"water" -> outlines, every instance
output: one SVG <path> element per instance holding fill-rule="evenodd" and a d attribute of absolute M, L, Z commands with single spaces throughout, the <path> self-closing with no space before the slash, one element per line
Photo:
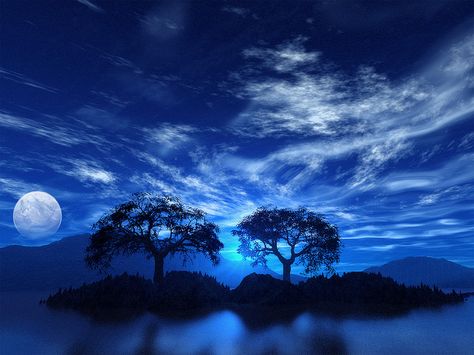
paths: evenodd
<path fill-rule="evenodd" d="M 474 354 L 474 297 L 470 298 L 465 304 L 444 307 L 437 310 L 417 310 L 401 316 L 386 318 L 364 318 L 350 317 L 336 318 L 310 313 L 305 313 L 284 320 L 272 321 L 253 312 L 241 315 L 228 310 L 220 311 L 190 319 L 167 319 L 149 314 L 133 320 L 114 324 L 97 322 L 73 312 L 52 311 L 36 302 L 43 296 L 38 294 L 0 293 L 0 354 L 194 354 L 319 354 Z"/>

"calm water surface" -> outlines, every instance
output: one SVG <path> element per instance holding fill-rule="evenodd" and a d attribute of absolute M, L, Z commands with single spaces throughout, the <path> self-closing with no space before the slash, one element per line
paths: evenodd
<path fill-rule="evenodd" d="M 401 316 L 389 318 L 361 318 L 353 317 L 335 318 L 316 314 L 304 313 L 284 321 L 262 322 L 258 314 L 253 313 L 240 316 L 231 311 L 219 311 L 189 320 L 170 320 L 149 314 L 133 320 L 114 324 L 97 322 L 72 312 L 53 311 L 36 303 L 43 295 L 34 294 L 0 293 L 0 354 L 205 354 L 383 354 L 474 354 L 474 297 L 470 298 L 465 304 L 445 307 L 437 310 L 418 310 Z"/>

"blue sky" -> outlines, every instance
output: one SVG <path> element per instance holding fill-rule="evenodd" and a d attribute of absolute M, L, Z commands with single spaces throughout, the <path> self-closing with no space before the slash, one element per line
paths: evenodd
<path fill-rule="evenodd" d="M 221 226 L 225 257 L 237 259 L 236 242 L 229 232 L 241 218 L 263 204 L 284 207 L 306 206 L 320 212 L 339 227 L 344 246 L 339 270 L 358 270 L 405 256 L 423 255 L 446 258 L 474 268 L 474 5 L 471 1 L 379 2 L 266 2 L 109 2 L 83 0 L 47 2 L 2 1 L 1 6 L 0 59 L 0 245 L 18 244 L 36 245 L 90 230 L 90 225 L 108 209 L 138 191 L 169 192 L 204 210 Z M 49 239 L 29 240 L 15 232 L 11 213 L 18 198 L 32 190 L 43 190 L 55 196 L 63 208 L 63 222 L 58 233 Z"/>

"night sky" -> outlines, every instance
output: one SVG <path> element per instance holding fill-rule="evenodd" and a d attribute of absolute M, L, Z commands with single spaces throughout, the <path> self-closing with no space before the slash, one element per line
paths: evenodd
<path fill-rule="evenodd" d="M 220 225 L 225 258 L 240 259 L 236 251 L 238 241 L 229 233 L 239 220 L 259 206 L 295 207 L 303 205 L 322 213 L 339 228 L 344 247 L 338 271 L 357 270 L 406 256 L 439 256 L 474 268 L 474 1 L 410 1 L 221 2 L 55 1 L 8 1 L 0 2 L 0 247 L 11 244 L 40 245 L 71 235 L 90 231 L 90 225 L 111 207 L 128 199 L 133 192 L 144 191 L 176 194 L 188 203 L 203 209 Z M 16 232 L 11 213 L 19 196 L 36 189 L 55 195 L 63 210 L 63 222 L 57 234 L 43 239 L 27 239 Z"/>

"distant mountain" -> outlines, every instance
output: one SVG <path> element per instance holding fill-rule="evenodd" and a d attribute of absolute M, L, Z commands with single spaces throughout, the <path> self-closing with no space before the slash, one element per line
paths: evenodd
<path fill-rule="evenodd" d="M 80 235 L 66 238 L 41 247 L 9 246 L 0 249 L 0 291 L 53 290 L 60 288 L 77 287 L 83 284 L 98 280 L 104 276 L 87 268 L 83 260 L 85 249 L 88 244 L 88 235 Z M 175 270 L 200 271 L 216 277 L 221 282 L 233 288 L 237 286 L 245 276 L 253 272 L 270 274 L 278 279 L 282 276 L 264 267 L 253 268 L 248 261 L 231 261 L 222 257 L 218 266 L 214 267 L 208 259 L 201 255 L 197 254 L 194 260 L 183 265 L 183 259 L 178 256 L 165 258 L 165 271 Z M 140 274 L 148 278 L 152 278 L 153 268 L 153 260 L 147 260 L 143 255 L 135 255 L 128 257 L 119 256 L 113 262 L 110 274 L 120 274 L 124 272 L 131 274 Z M 302 276 L 292 275 L 292 281 L 297 282 L 303 280 Z"/>
<path fill-rule="evenodd" d="M 432 286 L 435 285 L 440 288 L 447 289 L 474 289 L 474 269 L 466 267 L 444 259 L 433 258 L 429 257 L 409 257 L 402 259 L 393 261 L 378 267 L 371 267 L 365 270 L 365 272 L 374 273 L 380 273 L 384 276 L 387 276 L 407 285 L 418 285 L 422 283 Z"/>

